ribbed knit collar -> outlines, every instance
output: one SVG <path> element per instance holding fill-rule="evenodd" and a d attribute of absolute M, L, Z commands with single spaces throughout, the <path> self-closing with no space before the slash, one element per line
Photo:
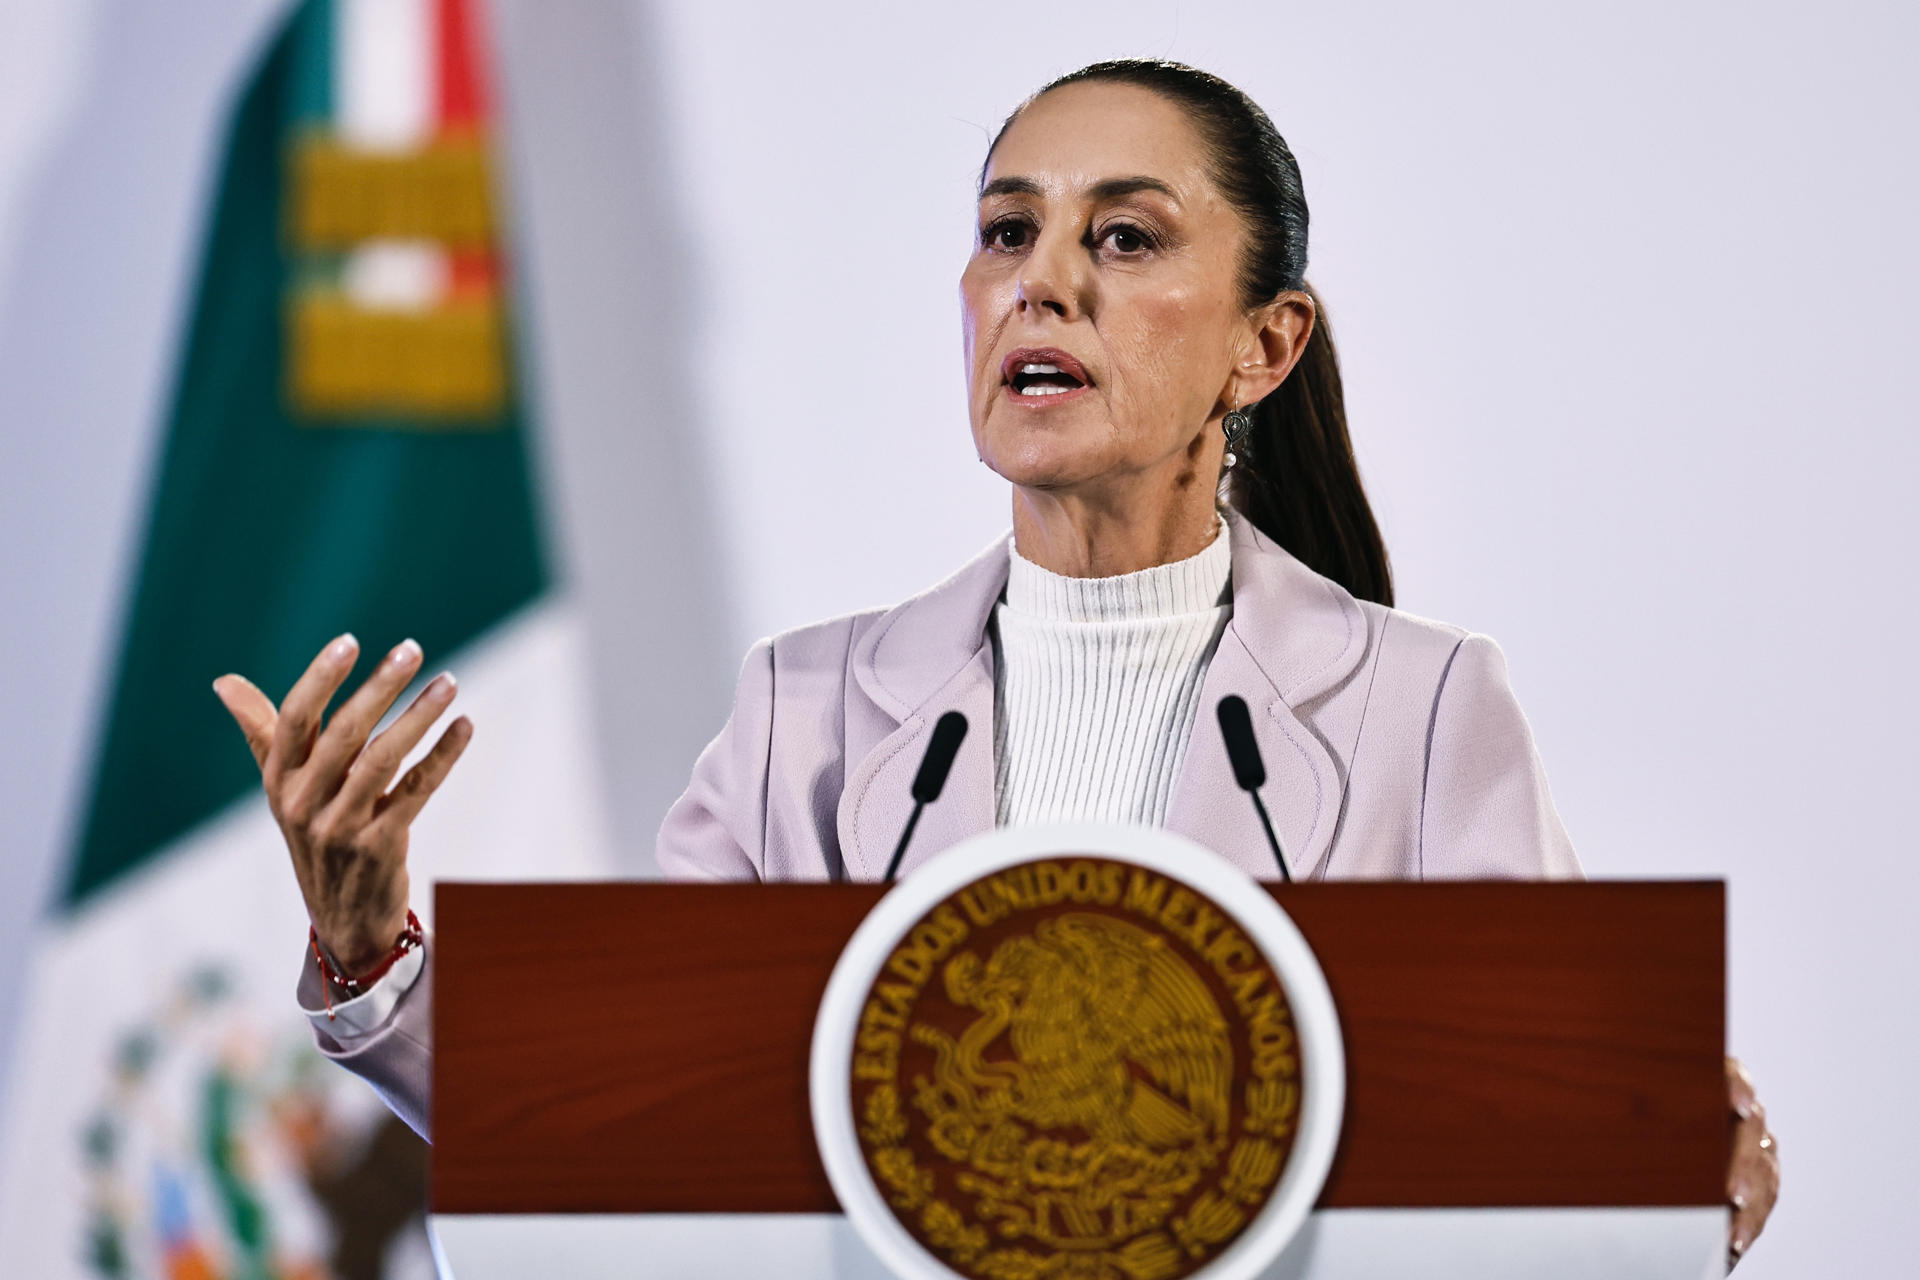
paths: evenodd
<path fill-rule="evenodd" d="M 1124 574 L 1094 579 L 1058 575 L 1022 557 L 1009 539 L 1009 571 L 1005 599 L 1008 610 L 1057 621 L 1102 622 L 1170 617 L 1207 611 L 1221 604 L 1231 578 L 1231 554 L 1226 522 L 1223 518 L 1209 547 L 1189 558 Z"/>

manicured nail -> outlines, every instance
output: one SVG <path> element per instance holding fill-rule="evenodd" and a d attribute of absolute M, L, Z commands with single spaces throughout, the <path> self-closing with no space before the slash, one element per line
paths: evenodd
<path fill-rule="evenodd" d="M 409 638 L 404 640 L 392 651 L 391 660 L 396 666 L 404 665 L 420 656 L 421 652 L 420 645 L 414 640 Z"/>
<path fill-rule="evenodd" d="M 1753 1112 L 1753 1104 L 1749 1101 L 1743 1100 L 1736 1105 L 1734 1109 L 1737 1116 L 1742 1120 L 1750 1118 Z"/>
<path fill-rule="evenodd" d="M 451 672 L 441 672 L 430 684 L 429 691 L 438 694 L 450 694 L 456 686 L 455 678 Z"/>
<path fill-rule="evenodd" d="M 329 656 L 334 659 L 344 659 L 350 656 L 357 648 L 357 641 L 351 633 L 344 633 L 334 641 L 329 650 Z"/>
<path fill-rule="evenodd" d="M 1733 1237 L 1730 1248 L 1735 1256 L 1743 1255 L 1745 1250 L 1748 1246 L 1748 1241 L 1744 1233 L 1739 1233 Z"/>
<path fill-rule="evenodd" d="M 1747 1204 L 1747 1197 L 1744 1190 L 1737 1191 L 1731 1196 L 1730 1203 L 1735 1210 L 1744 1210 Z"/>

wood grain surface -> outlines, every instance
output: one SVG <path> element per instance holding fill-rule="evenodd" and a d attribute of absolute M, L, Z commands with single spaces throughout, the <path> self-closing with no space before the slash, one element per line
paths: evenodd
<path fill-rule="evenodd" d="M 432 1206 L 436 1212 L 833 1212 L 838 1208 L 814 1148 L 806 1076 L 814 1016 L 840 948 L 882 892 L 874 885 L 705 885 L 620 882 L 597 884 L 438 884 L 436 891 Z M 1320 1203 L 1325 1207 L 1718 1205 L 1729 1144 L 1724 1088 L 1724 885 L 1667 883 L 1319 883 L 1271 889 L 1321 960 L 1339 1011 L 1348 1056 L 1348 1100 L 1339 1151 Z"/>

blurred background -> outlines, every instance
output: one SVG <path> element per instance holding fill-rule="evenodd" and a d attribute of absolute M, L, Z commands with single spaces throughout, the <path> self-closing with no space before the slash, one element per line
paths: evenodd
<path fill-rule="evenodd" d="M 0 1275 L 397 1277 L 431 1273 L 416 1216 L 423 1152 L 359 1083 L 315 1058 L 293 996 L 306 919 L 246 750 L 206 684 L 237 669 L 277 697 L 328 638 L 352 628 L 369 664 L 408 634 L 458 674 L 476 740 L 414 832 L 416 902 L 432 878 L 651 875 L 655 826 L 726 713 L 739 658 L 757 636 L 920 591 L 1004 532 L 1008 498 L 969 448 L 956 293 L 986 141 L 1009 110 L 1048 77 L 1105 56 L 1170 56 L 1225 75 L 1265 105 L 1300 159 L 1313 218 L 1310 274 L 1340 343 L 1355 447 L 1395 565 L 1400 607 L 1496 637 L 1589 875 L 1728 879 L 1730 1046 L 1753 1071 L 1783 1148 L 1784 1199 L 1741 1276 L 1902 1274 L 1912 1265 L 1903 1222 L 1920 1185 L 1912 825 L 1916 513 L 1917 176 L 1916 11 L 1889 4 L 1056 4 L 1023 7 L 515 0 L 0 0 L 0 813 Z"/>

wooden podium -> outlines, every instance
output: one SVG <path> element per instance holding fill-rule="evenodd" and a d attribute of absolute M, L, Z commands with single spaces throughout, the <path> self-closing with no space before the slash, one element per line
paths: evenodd
<path fill-rule="evenodd" d="M 1317 954 L 1337 1004 L 1348 1064 L 1346 1111 L 1336 1158 L 1314 1214 L 1272 1276 L 1688 1276 L 1723 1273 L 1729 1128 L 1724 1081 L 1724 886 L 1720 883 L 1501 883 L 1319 883 L 1269 888 Z M 438 1249 L 457 1280 L 509 1275 L 884 1276 L 844 1223 L 817 1154 L 809 1115 L 807 1069 L 815 1013 L 841 947 L 884 890 L 878 885 L 439 884 L 436 894 L 432 1211 Z"/>

